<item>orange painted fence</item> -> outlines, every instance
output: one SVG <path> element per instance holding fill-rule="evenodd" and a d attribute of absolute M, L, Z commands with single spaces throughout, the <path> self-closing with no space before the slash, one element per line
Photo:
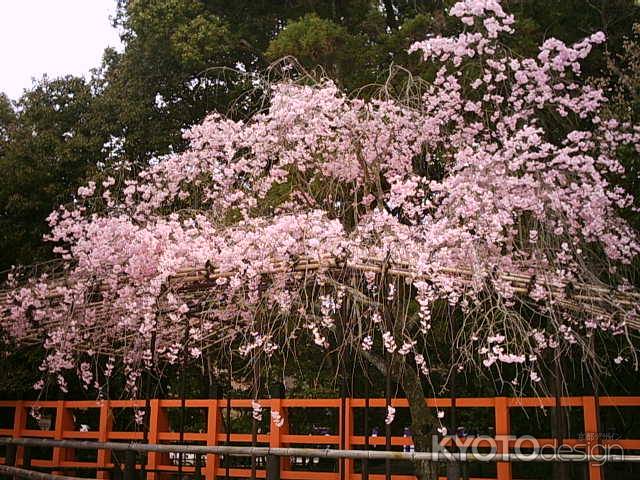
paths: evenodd
<path fill-rule="evenodd" d="M 144 434 L 139 431 L 116 431 L 113 412 L 120 409 L 145 409 L 145 400 L 61 401 L 0 401 L 0 415 L 13 415 L 13 428 L 0 428 L 0 436 L 43 438 L 59 440 L 85 440 L 127 442 L 143 442 Z M 365 436 L 355 435 L 354 416 L 357 409 L 365 409 L 365 398 L 332 399 L 286 399 L 272 398 L 258 401 L 264 410 L 263 415 L 269 417 L 269 409 L 278 411 L 285 423 L 279 428 L 269 421 L 269 431 L 257 435 L 257 446 L 290 447 L 314 445 L 348 449 L 362 449 L 365 445 Z M 586 450 L 615 445 L 626 450 L 640 450 L 640 439 L 605 439 L 598 432 L 598 407 L 640 407 L 640 397 L 599 397 L 582 396 L 561 398 L 562 407 L 582 408 L 584 438 L 564 439 L 562 444 Z M 245 444 L 251 444 L 251 433 L 228 433 L 223 430 L 227 405 L 233 410 L 251 409 L 251 399 L 188 399 L 185 404 L 186 409 L 197 409 L 203 412 L 206 427 L 199 432 L 184 432 L 184 442 L 204 445 Z M 498 452 L 505 452 L 513 448 L 518 440 L 511 436 L 511 410 L 519 408 L 554 408 L 556 398 L 520 398 L 496 397 L 492 398 L 457 398 L 455 404 L 457 408 L 487 409 L 487 418 L 494 416 L 493 430 L 498 443 Z M 339 419 L 337 434 L 310 435 L 290 434 L 287 409 L 314 408 L 335 409 Z M 41 467 L 64 470 L 96 468 L 98 478 L 108 479 L 108 469 L 113 468 L 110 452 L 99 449 L 95 461 L 79 461 L 72 449 L 54 448 L 50 459 L 33 459 L 30 464 L 35 468 Z M 174 399 L 155 399 L 150 401 L 149 443 L 177 443 L 180 439 L 180 433 L 170 430 L 169 409 L 181 408 L 181 401 Z M 356 461 L 347 459 L 340 461 L 338 472 L 299 471 L 294 469 L 288 459 L 281 459 L 281 479 L 286 480 L 361 480 L 362 476 L 354 467 Z M 204 469 L 207 480 L 213 480 L 217 477 L 249 478 L 252 470 L 245 468 L 228 468 L 221 464 L 219 455 L 209 454 Z M 147 480 L 159 480 L 159 472 L 178 472 L 178 467 L 165 453 L 147 453 Z M 28 423 L 29 410 L 37 406 L 41 412 L 50 412 L 53 420 L 49 428 L 44 430 Z M 74 410 L 94 410 L 99 421 L 97 429 L 85 429 L 74 420 Z M 505 462 L 496 462 L 497 480 L 512 480 L 512 464 Z M 446 409 L 452 407 L 451 399 L 430 399 L 426 402 L 431 407 Z M 600 480 L 602 476 L 601 466 L 591 463 L 588 467 L 589 480 Z M 410 436 L 393 436 L 391 445 L 396 448 L 411 445 Z M 368 437 L 370 448 L 384 448 L 385 438 L 382 432 L 378 437 Z M 385 399 L 369 399 L 369 408 L 386 408 Z M 392 405 L 398 409 L 407 408 L 407 399 L 392 399 Z M 393 474 L 393 480 L 413 480 L 414 476 Z M 21 465 L 24 454 L 24 447 L 18 447 L 17 465 Z M 384 475 L 370 473 L 369 480 L 384 480 Z M 541 445 L 554 445 L 553 439 L 537 439 Z M 257 478 L 265 478 L 263 466 L 257 470 Z M 184 473 L 193 472 L 193 466 L 183 466 Z"/>

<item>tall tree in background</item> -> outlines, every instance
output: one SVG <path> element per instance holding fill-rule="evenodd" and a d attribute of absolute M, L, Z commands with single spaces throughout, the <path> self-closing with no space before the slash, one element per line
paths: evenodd
<path fill-rule="evenodd" d="M 235 62 L 231 53 L 230 35 L 227 26 L 216 16 L 207 11 L 203 2 L 164 0 L 119 2 L 116 24 L 121 30 L 125 48 L 122 54 L 112 51 L 107 52 L 101 69 L 96 76 L 95 81 L 101 93 L 100 101 L 111 121 L 113 135 L 121 140 L 122 154 L 132 162 L 145 162 L 151 157 L 182 149 L 181 131 L 203 116 L 208 109 L 220 107 L 229 87 L 216 83 L 215 74 L 205 72 L 210 67 L 233 66 Z"/>
<path fill-rule="evenodd" d="M 97 133 L 92 110 L 94 97 L 90 87 L 82 78 L 70 77 L 50 80 L 45 77 L 19 99 L 15 111 L 4 96 L 0 100 L 0 244 L 0 264 L 5 268 L 13 264 L 27 263 L 48 258 L 50 247 L 43 243 L 42 237 L 48 230 L 46 220 L 52 205 L 69 202 L 73 199 L 73 192 L 102 159 L 102 148 L 104 141 Z"/>
<path fill-rule="evenodd" d="M 3 155 L 5 150 L 6 149 L 10 139 L 10 134 L 16 122 L 16 114 L 9 98 L 4 94 L 0 92 L 0 155 Z"/>

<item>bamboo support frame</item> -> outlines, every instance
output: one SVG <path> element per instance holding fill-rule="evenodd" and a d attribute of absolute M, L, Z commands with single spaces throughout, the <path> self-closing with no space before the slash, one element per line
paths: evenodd
<path fill-rule="evenodd" d="M 552 301 L 558 306 L 566 310 L 581 312 L 606 319 L 612 319 L 616 313 L 610 310 L 624 308 L 632 309 L 640 303 L 640 293 L 613 290 L 601 284 L 554 282 L 541 279 Z M 266 276 L 288 273 L 304 275 L 311 273 L 328 273 L 338 271 L 346 271 L 356 273 L 383 273 L 390 276 L 414 280 L 428 280 L 434 276 L 414 270 L 406 263 L 401 262 L 395 263 L 378 259 L 354 260 L 325 257 L 318 258 L 300 258 L 295 261 L 286 261 L 274 262 L 271 267 L 255 275 Z M 237 275 L 238 271 L 214 271 L 201 267 L 179 270 L 166 281 L 166 290 L 180 293 L 192 303 L 206 305 L 209 293 L 216 288 L 216 280 Z M 496 272 L 495 280 L 508 282 L 515 294 L 526 295 L 530 289 L 537 276 L 519 272 Z M 105 300 L 86 304 L 82 308 L 93 311 L 95 318 L 107 322 L 118 317 L 118 311 Z M 105 328 L 103 323 L 95 321 L 93 325 L 83 326 L 86 332 L 92 333 L 92 345 L 99 354 L 120 355 L 119 349 L 100 346 L 96 340 Z M 57 326 L 55 321 L 44 321 L 41 326 L 33 328 L 21 339 L 24 344 L 38 344 L 48 329 Z M 441 268 L 435 273 L 454 275 L 464 282 L 471 285 L 480 281 L 474 274 L 473 270 L 466 268 Z M 640 331 L 640 318 L 628 318 L 627 323 L 630 328 Z M 51 294 L 45 299 L 54 307 L 61 302 L 61 295 Z M 0 292 L 0 305 L 10 306 L 9 291 Z M 132 330 L 129 334 L 125 334 L 119 339 L 124 343 L 137 337 L 137 332 Z M 104 286 L 99 283 L 92 285 L 91 294 L 105 292 Z M 171 310 L 159 305 L 157 315 L 170 314 Z M 67 285 L 67 279 L 52 279 L 53 284 Z M 212 346 L 220 342 L 220 339 L 206 338 Z M 193 319 L 207 312 L 196 311 L 191 314 Z M 572 290 L 571 295 L 566 294 L 568 287 Z"/>

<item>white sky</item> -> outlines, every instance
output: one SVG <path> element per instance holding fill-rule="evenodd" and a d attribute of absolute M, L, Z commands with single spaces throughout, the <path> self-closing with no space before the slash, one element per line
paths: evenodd
<path fill-rule="evenodd" d="M 112 28 L 109 17 L 115 14 L 116 0 L 0 0 L 0 90 L 14 100 L 18 98 L 24 89 L 31 86 L 33 77 L 40 78 L 45 73 L 51 78 L 67 74 L 84 75 L 100 64 L 104 48 L 108 46 L 121 48 L 117 30 Z"/>

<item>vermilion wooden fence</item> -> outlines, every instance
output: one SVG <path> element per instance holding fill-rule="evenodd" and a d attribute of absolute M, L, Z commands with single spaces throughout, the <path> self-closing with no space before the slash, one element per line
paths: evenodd
<path fill-rule="evenodd" d="M 0 401 L 0 412 L 13 412 L 13 428 L 0 428 L 0 436 L 107 441 L 143 441 L 143 432 L 114 430 L 114 409 L 129 408 L 145 408 L 145 400 L 62 401 Z M 257 445 L 276 447 L 314 444 L 347 449 L 364 448 L 366 437 L 354 434 L 354 410 L 365 408 L 365 398 L 332 399 L 273 399 L 258 400 L 267 416 L 270 409 L 279 411 L 285 422 L 279 429 L 270 421 L 270 432 L 257 434 Z M 563 445 L 594 448 L 598 445 L 615 445 L 628 450 L 640 450 L 640 439 L 604 439 L 598 433 L 598 407 L 640 407 L 640 397 L 601 397 L 581 396 L 561 398 L 561 406 L 582 408 L 584 426 L 583 439 L 563 439 Z M 206 414 L 206 429 L 200 433 L 184 432 L 184 442 L 208 445 L 223 445 L 229 440 L 232 444 L 252 443 L 252 434 L 224 432 L 222 411 L 230 405 L 232 409 L 251 409 L 251 400 L 241 399 L 188 399 L 184 407 L 204 410 Z M 493 410 L 495 437 L 503 439 L 511 434 L 510 409 L 525 407 L 534 408 L 540 407 L 553 408 L 556 404 L 556 398 L 519 398 L 495 397 L 491 398 L 457 398 L 455 404 L 457 408 L 479 408 Z M 337 435 L 290 435 L 286 411 L 291 408 L 321 408 L 336 409 L 340 420 Z M 110 452 L 99 450 L 95 462 L 78 461 L 72 449 L 54 448 L 50 459 L 33 459 L 30 465 L 63 470 L 77 468 L 97 468 L 97 478 L 108 479 L 108 469 L 113 467 Z M 180 408 L 181 402 L 175 399 L 155 399 L 150 401 L 149 444 L 178 442 L 181 434 L 170 430 L 167 408 Z M 281 479 L 286 480 L 361 480 L 361 474 L 354 471 L 354 460 L 341 461 L 339 472 L 314 472 L 293 470 L 288 462 L 283 459 L 281 463 Z M 150 470 L 146 480 L 159 480 L 157 470 L 169 472 L 179 470 L 166 454 L 148 453 L 146 469 Z M 55 421 L 49 430 L 28 428 L 27 418 L 32 407 L 55 411 Z M 99 409 L 99 428 L 82 432 L 73 415 L 75 409 Z M 228 469 L 220 464 L 219 455 L 207 455 L 204 470 L 207 480 L 225 477 Z M 506 462 L 497 462 L 497 480 L 512 480 L 512 465 Z M 234 478 L 249 478 L 252 470 L 241 468 L 229 468 L 228 475 Z M 437 408 L 451 408 L 451 399 L 428 399 L 428 405 Z M 601 466 L 590 463 L 588 470 L 590 480 L 601 480 Z M 498 450 L 504 452 L 513 448 L 517 439 L 512 438 L 498 443 Z M 411 445 L 411 438 L 396 436 L 391 439 L 393 446 Z M 368 437 L 369 446 L 385 445 L 385 436 Z M 384 408 L 386 404 L 384 399 L 369 399 L 369 408 Z M 398 409 L 408 407 L 406 399 L 392 399 L 392 405 Z M 393 480 L 412 480 L 414 476 L 393 474 Z M 370 473 L 369 480 L 384 480 L 384 475 Z M 541 445 L 554 445 L 553 439 L 537 439 Z M 17 461 L 20 466 L 24 454 L 22 446 L 18 450 Z M 257 478 L 265 478 L 265 470 L 257 470 Z M 183 472 L 193 471 L 193 467 L 184 466 Z"/>

